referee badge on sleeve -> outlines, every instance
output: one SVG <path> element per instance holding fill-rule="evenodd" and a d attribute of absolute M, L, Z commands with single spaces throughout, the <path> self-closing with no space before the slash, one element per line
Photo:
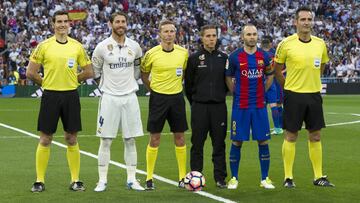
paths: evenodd
<path fill-rule="evenodd" d="M 314 61 L 314 66 L 316 69 L 320 68 L 321 63 L 321 59 L 317 58 L 315 58 Z"/>
<path fill-rule="evenodd" d="M 176 76 L 179 76 L 177 77 L 182 76 L 183 68 L 182 67 L 178 67 L 177 69 L 176 67 Z"/>
<path fill-rule="evenodd" d="M 68 66 L 69 68 L 73 68 L 75 64 L 75 59 L 68 59 Z"/>

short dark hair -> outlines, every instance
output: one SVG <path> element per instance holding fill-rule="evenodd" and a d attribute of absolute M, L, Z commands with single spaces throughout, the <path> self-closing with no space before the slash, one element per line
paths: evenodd
<path fill-rule="evenodd" d="M 165 25 L 171 24 L 174 25 L 174 26 L 176 30 L 176 26 L 174 22 L 170 20 L 164 20 L 159 23 L 159 28 L 158 26 L 159 31 L 161 31 L 161 27 Z"/>
<path fill-rule="evenodd" d="M 124 16 L 127 23 L 128 21 L 128 16 L 125 12 L 119 11 L 112 13 L 109 20 L 110 20 L 110 23 L 114 23 L 113 22 L 116 16 Z"/>
<path fill-rule="evenodd" d="M 52 20 L 53 24 L 54 22 L 55 24 L 56 16 L 63 15 L 67 15 L 69 19 L 69 13 L 67 11 L 63 11 L 59 10 L 60 11 L 56 11 L 53 16 Z"/>
<path fill-rule="evenodd" d="M 264 44 L 269 44 L 273 42 L 271 41 L 273 41 L 271 36 L 267 35 L 265 36 L 263 36 L 262 39 L 261 43 Z"/>
<path fill-rule="evenodd" d="M 296 10 L 295 16 L 295 19 L 298 19 L 299 17 L 299 13 L 302 11 L 307 11 L 312 13 L 312 9 L 311 11 L 310 7 L 304 6 L 300 7 Z"/>
<path fill-rule="evenodd" d="M 215 29 L 216 31 L 217 27 L 217 26 L 210 24 L 206 25 L 205 25 L 201 27 L 200 32 L 200 36 L 203 36 L 205 31 L 211 29 Z"/>

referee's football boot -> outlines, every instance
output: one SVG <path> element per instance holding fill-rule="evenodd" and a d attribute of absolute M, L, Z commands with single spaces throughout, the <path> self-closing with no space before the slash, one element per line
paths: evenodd
<path fill-rule="evenodd" d="M 335 187 L 335 185 L 330 182 L 327 178 L 327 176 L 323 176 L 323 177 L 317 179 L 313 181 L 313 183 L 315 186 L 328 187 Z"/>
<path fill-rule="evenodd" d="M 132 182 L 128 182 L 127 185 L 128 189 L 130 189 L 140 191 L 144 191 L 145 189 L 145 188 L 141 186 L 138 180 L 136 180 Z"/>
<path fill-rule="evenodd" d="M 45 190 L 45 186 L 44 183 L 40 182 L 35 182 L 32 187 L 31 190 L 31 192 L 35 193 L 42 192 Z"/>
<path fill-rule="evenodd" d="M 295 188 L 296 186 L 293 180 L 294 179 L 286 178 L 283 185 L 284 185 L 285 188 Z"/>
<path fill-rule="evenodd" d="M 185 185 L 184 178 L 183 178 L 179 181 L 178 186 L 180 188 L 185 188 Z"/>
<path fill-rule="evenodd" d="M 145 190 L 154 190 L 155 188 L 154 184 L 152 179 L 148 180 L 147 179 L 145 186 Z"/>
<path fill-rule="evenodd" d="M 79 181 L 75 181 L 77 182 L 72 182 L 70 185 L 69 189 L 73 191 L 85 191 L 85 188 L 83 182 Z"/>

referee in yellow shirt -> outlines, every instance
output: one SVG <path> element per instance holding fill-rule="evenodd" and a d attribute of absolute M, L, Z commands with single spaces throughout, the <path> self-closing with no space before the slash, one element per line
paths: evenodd
<path fill-rule="evenodd" d="M 293 180 L 293 165 L 295 157 L 295 145 L 298 135 L 298 131 L 301 130 L 304 121 L 309 135 L 308 145 L 310 159 L 312 163 L 314 174 L 314 179 L 313 184 L 316 186 L 335 186 L 323 175 L 322 168 L 322 146 L 320 140 L 320 135 L 321 129 L 325 127 L 322 104 L 322 98 L 320 92 L 322 88 L 321 79 L 321 74 L 323 73 L 325 65 L 329 60 L 325 43 L 322 39 L 311 35 L 311 31 L 314 23 L 314 15 L 309 7 L 301 7 L 296 12 L 294 22 L 297 32 L 281 41 L 277 48 L 275 56 L 275 65 L 276 77 L 280 84 L 284 89 L 284 98 L 283 127 L 285 130 L 285 136 L 282 149 L 285 176 L 284 187 L 289 188 L 294 188 L 295 184 Z M 287 74 L 285 79 L 282 73 L 282 68 L 285 63 Z"/>
<path fill-rule="evenodd" d="M 45 175 L 50 153 L 50 146 L 53 136 L 56 131 L 59 118 L 61 118 L 63 125 L 65 140 L 67 144 L 67 158 L 71 175 L 71 179 L 70 190 L 77 191 L 81 191 L 85 190 L 83 183 L 79 181 L 80 161 L 80 153 L 79 146 L 77 142 L 77 132 L 81 130 L 80 104 L 79 97 L 77 90 L 79 83 L 89 78 L 93 77 L 93 71 L 91 66 L 91 62 L 82 45 L 74 39 L 68 37 L 69 25 L 69 17 L 67 12 L 61 11 L 56 11 L 53 17 L 54 36 L 40 43 L 31 55 L 29 64 L 27 70 L 26 76 L 44 89 L 44 92 L 41 101 L 37 128 L 40 133 L 40 140 L 36 152 L 36 169 L 37 179 L 30 191 L 35 192 L 41 192 L 45 190 Z M 44 71 L 44 79 L 38 73 L 42 64 Z M 82 67 L 82 72 L 77 74 L 78 66 Z"/>
<path fill-rule="evenodd" d="M 174 139 L 176 155 L 179 171 L 179 187 L 184 187 L 183 179 L 186 174 L 186 149 L 184 133 L 188 128 L 186 119 L 185 102 L 182 92 L 183 89 L 182 84 L 183 79 L 188 57 L 188 51 L 180 46 L 174 44 L 175 40 L 176 32 L 175 24 L 171 21 L 165 20 L 160 23 L 159 28 L 159 34 L 161 41 L 160 45 L 154 47 L 145 53 L 141 66 L 141 75 L 144 85 L 151 91 L 149 103 L 149 114 L 148 118 L 147 129 L 150 133 L 150 141 L 147 147 L 146 153 L 147 171 L 147 175 L 145 189 L 150 190 L 154 190 L 153 178 L 153 174 L 159 146 L 161 133 L 166 120 L 167 120 L 174 135 Z M 151 80 L 148 79 L 151 73 Z"/>

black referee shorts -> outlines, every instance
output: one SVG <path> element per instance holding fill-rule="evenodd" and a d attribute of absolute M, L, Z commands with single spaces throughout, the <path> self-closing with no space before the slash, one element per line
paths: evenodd
<path fill-rule="evenodd" d="M 81 117 L 80 112 L 81 110 L 79 96 L 77 90 L 65 91 L 56 91 L 44 90 L 41 100 L 40 112 L 39 113 L 37 130 L 43 132 L 47 134 L 52 134 L 56 132 L 59 118 L 61 118 L 63 125 L 64 131 L 72 133 L 77 132 L 82 130 L 81 123 Z"/>
<path fill-rule="evenodd" d="M 284 101 L 283 124 L 283 128 L 291 132 L 296 132 L 301 130 L 303 122 L 305 122 L 305 128 L 308 130 L 319 130 L 325 127 L 322 104 L 323 103 L 321 95 L 319 92 L 315 93 L 298 93 L 287 90 L 284 90 Z"/>
<path fill-rule="evenodd" d="M 158 133 L 162 132 L 166 119 L 169 124 L 171 132 L 185 132 L 188 128 L 186 119 L 185 102 L 182 92 L 177 94 L 169 95 L 157 93 L 152 91 L 150 95 L 149 106 L 149 113 L 147 125 L 147 130 L 151 133 Z"/>

